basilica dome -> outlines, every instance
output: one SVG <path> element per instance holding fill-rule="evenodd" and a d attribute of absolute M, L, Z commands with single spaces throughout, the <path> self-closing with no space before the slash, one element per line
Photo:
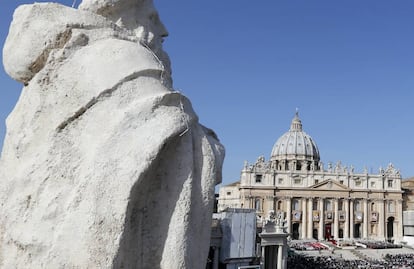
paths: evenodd
<path fill-rule="evenodd" d="M 320 157 L 318 148 L 314 140 L 306 133 L 302 130 L 302 124 L 297 111 L 296 114 L 292 121 L 290 129 L 277 140 L 272 150 L 271 157 L 271 161 L 278 170 L 319 170 L 319 165 Z"/>

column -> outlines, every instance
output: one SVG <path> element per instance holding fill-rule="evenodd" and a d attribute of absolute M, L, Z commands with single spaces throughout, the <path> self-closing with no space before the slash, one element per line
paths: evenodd
<path fill-rule="evenodd" d="M 312 198 L 308 198 L 308 213 L 307 230 L 307 238 L 310 239 L 313 237 L 313 204 L 313 200 Z"/>
<path fill-rule="evenodd" d="M 287 214 L 286 218 L 287 222 L 287 233 L 290 234 L 291 234 L 291 229 L 292 223 L 291 219 L 292 215 L 291 206 L 291 198 L 287 197 L 289 198 L 285 198 L 287 199 Z"/>
<path fill-rule="evenodd" d="M 386 238 L 385 229 L 385 216 L 384 203 L 384 199 L 382 198 L 378 200 L 378 212 L 379 216 L 378 217 L 378 234 L 377 232 L 378 238 L 379 240 L 383 240 Z"/>
<path fill-rule="evenodd" d="M 339 220 L 338 203 L 338 198 L 335 198 L 334 201 L 334 239 L 336 239 L 336 241 L 339 237 Z"/>
<path fill-rule="evenodd" d="M 325 199 L 321 198 L 319 200 L 319 210 L 320 212 L 319 217 L 320 215 L 319 224 L 318 239 L 320 240 L 324 240 L 324 206 L 324 200 Z"/>
<path fill-rule="evenodd" d="M 350 217 L 349 199 L 344 199 L 344 205 L 345 215 L 344 234 L 344 238 L 347 239 L 349 238 L 349 229 L 350 221 L 349 217 Z"/>
<path fill-rule="evenodd" d="M 279 245 L 278 248 L 277 266 L 278 269 L 282 269 L 283 268 L 282 264 L 283 266 L 283 246 L 281 245 Z"/>
<path fill-rule="evenodd" d="M 284 267 L 282 267 L 283 261 L 283 246 L 279 245 L 278 247 L 277 245 L 277 269 L 282 268 Z"/>
<path fill-rule="evenodd" d="M 301 239 L 306 239 L 307 237 L 307 233 L 306 235 L 307 229 L 307 218 L 306 220 L 307 214 L 307 200 L 306 198 L 302 198 L 302 205 L 301 210 L 302 208 L 301 226 Z"/>
<path fill-rule="evenodd" d="M 265 268 L 265 252 L 266 254 L 265 249 L 266 247 L 265 246 L 261 246 L 261 267 L 259 268 Z"/>
<path fill-rule="evenodd" d="M 367 199 L 363 199 L 363 215 L 364 213 L 363 220 L 363 237 L 364 239 L 368 239 L 369 235 L 368 234 L 368 201 Z"/>
<path fill-rule="evenodd" d="M 354 239 L 354 200 L 352 199 L 350 200 L 349 215 L 350 219 L 349 223 L 350 235 L 350 239 Z"/>

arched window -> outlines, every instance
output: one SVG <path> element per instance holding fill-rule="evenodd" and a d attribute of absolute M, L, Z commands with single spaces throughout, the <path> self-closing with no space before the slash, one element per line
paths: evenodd
<path fill-rule="evenodd" d="M 261 200 L 260 198 L 256 198 L 255 201 L 255 208 L 257 211 L 261 211 L 262 209 L 261 205 L 262 206 Z"/>
<path fill-rule="evenodd" d="M 282 210 L 282 203 L 284 203 L 280 200 L 278 201 L 277 202 L 277 210 Z"/>

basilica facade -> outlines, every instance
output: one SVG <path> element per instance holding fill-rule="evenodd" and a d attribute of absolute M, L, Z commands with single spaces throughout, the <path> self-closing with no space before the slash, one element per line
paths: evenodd
<path fill-rule="evenodd" d="M 293 239 L 315 239 L 319 240 L 360 239 L 388 240 L 398 242 L 402 240 L 402 201 L 401 178 L 400 172 L 390 164 L 384 169 L 380 168 L 378 174 L 369 173 L 366 169 L 361 172 L 356 172 L 354 168 L 344 166 L 339 162 L 335 164 L 330 163 L 325 167 L 321 161 L 318 148 L 314 140 L 308 134 L 303 131 L 301 120 L 296 112 L 289 130 L 276 141 L 271 153 L 270 160 L 266 161 L 264 157 L 259 157 L 253 165 L 246 162 L 242 171 L 240 181 L 221 187 L 219 192 L 218 211 L 228 208 L 250 208 L 256 210 L 259 225 L 269 212 L 274 212 L 277 217 L 284 220 L 286 229 Z"/>

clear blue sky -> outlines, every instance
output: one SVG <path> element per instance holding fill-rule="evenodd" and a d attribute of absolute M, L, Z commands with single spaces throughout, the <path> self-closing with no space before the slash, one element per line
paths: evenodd
<path fill-rule="evenodd" d="M 154 0 L 160 15 L 170 34 L 165 43 L 165 49 L 169 54 L 172 61 L 174 86 L 191 99 L 202 123 L 216 131 L 226 149 L 223 177 L 225 184 L 238 180 L 244 160 L 253 162 L 262 154 L 268 159 L 274 143 L 288 128 L 298 106 L 305 131 L 317 142 L 323 163 L 342 161 L 343 165 L 352 165 L 360 172 L 365 167 L 374 172 L 391 162 L 401 171 L 403 178 L 414 177 L 414 0 L 387 1 L 383 0 L 270 0 L 258 1 L 236 0 L 182 1 Z M 4 136 L 5 130 L 4 121 L 16 103 L 22 86 L 12 81 L 0 67 L 0 141 Z M 13 10 L 19 4 L 33 1 L 6 1 L 0 3 L 0 43 L 4 43 Z M 58 1 L 70 6 L 73 0 Z"/>

